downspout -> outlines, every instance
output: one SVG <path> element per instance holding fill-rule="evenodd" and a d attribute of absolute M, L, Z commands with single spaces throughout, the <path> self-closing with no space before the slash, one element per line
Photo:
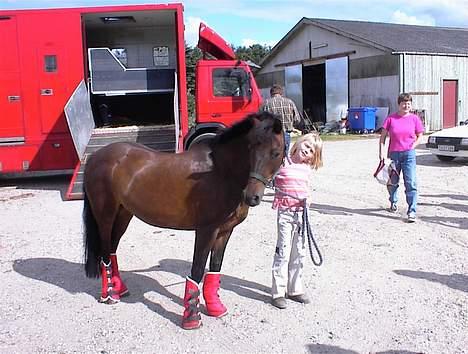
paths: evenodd
<path fill-rule="evenodd" d="M 399 61 L 400 70 L 399 75 L 400 75 L 399 82 L 399 91 L 400 93 L 405 92 L 405 53 L 401 53 L 399 57 L 400 60 Z"/>

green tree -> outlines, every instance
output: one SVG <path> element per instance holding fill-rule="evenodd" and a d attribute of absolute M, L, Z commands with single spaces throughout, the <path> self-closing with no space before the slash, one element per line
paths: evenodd
<path fill-rule="evenodd" d="M 193 48 L 185 44 L 186 65 L 187 87 L 188 112 L 189 120 L 189 126 L 193 125 L 195 121 L 195 71 L 196 63 L 202 58 L 202 54 L 201 50 L 197 47 Z"/>
<path fill-rule="evenodd" d="M 236 58 L 242 60 L 247 61 L 249 60 L 255 64 L 259 65 L 262 60 L 270 53 L 271 47 L 258 44 L 254 44 L 248 47 L 244 46 L 240 46 L 234 49 L 236 56 Z"/>

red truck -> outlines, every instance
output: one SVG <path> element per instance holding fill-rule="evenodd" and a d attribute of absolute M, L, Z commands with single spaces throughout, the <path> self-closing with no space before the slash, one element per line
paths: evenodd
<path fill-rule="evenodd" d="M 261 101 L 261 96 L 248 64 L 236 59 L 231 47 L 218 35 L 204 24 L 200 25 L 198 46 L 205 54 L 196 67 L 196 122 L 190 130 L 188 115 L 183 10 L 183 4 L 155 4 L 53 9 L 0 11 L 0 36 L 3 54 L 0 59 L 0 177 L 74 172 L 66 198 L 72 199 L 81 198 L 82 171 L 88 155 L 100 147 L 116 141 L 136 141 L 157 150 L 176 152 L 188 149 L 190 145 L 213 135 L 218 128 L 228 126 L 250 113 L 258 111 Z"/>

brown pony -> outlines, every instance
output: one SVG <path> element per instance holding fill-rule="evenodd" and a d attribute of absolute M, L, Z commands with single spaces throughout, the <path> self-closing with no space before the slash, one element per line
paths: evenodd
<path fill-rule="evenodd" d="M 120 239 L 126 230 L 133 215 L 154 226 L 185 230 L 195 230 L 196 234 L 191 274 L 186 280 L 182 326 L 185 330 L 197 328 L 201 325 L 199 306 L 200 284 L 203 277 L 208 256 L 211 252 L 209 268 L 203 279 L 203 293 L 208 315 L 218 317 L 225 315 L 228 311 L 219 299 L 220 271 L 226 246 L 234 227 L 246 218 L 249 207 L 260 204 L 266 184 L 280 167 L 284 157 L 284 140 L 281 122 L 272 114 L 263 112 L 249 115 L 245 119 L 219 134 L 207 143 L 197 144 L 188 151 L 178 154 L 158 152 L 134 143 L 114 143 L 102 148 L 89 158 L 84 173 L 84 207 L 83 211 L 85 254 L 85 270 L 88 277 L 102 277 L 102 288 L 100 301 L 109 304 L 118 302 L 128 291 L 119 274 L 116 253 Z"/>

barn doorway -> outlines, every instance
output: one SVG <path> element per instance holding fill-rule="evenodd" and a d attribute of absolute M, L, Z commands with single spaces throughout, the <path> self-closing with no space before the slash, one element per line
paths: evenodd
<path fill-rule="evenodd" d="M 326 123 L 326 86 L 325 63 L 312 65 L 304 65 L 302 74 L 303 78 L 302 82 L 303 98 L 303 109 L 304 111 L 312 122 L 319 122 Z"/>

